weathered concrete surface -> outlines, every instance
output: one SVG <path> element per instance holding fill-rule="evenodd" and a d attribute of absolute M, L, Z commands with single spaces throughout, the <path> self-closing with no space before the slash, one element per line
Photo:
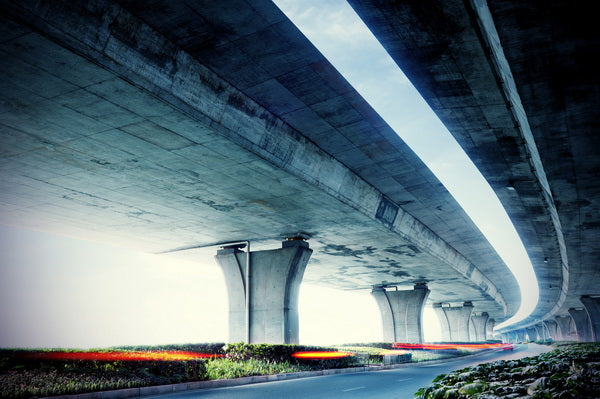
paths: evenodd
<path fill-rule="evenodd" d="M 473 308 L 473 304 L 469 302 L 465 302 L 462 306 L 439 306 L 442 304 L 435 304 L 434 308 L 439 319 L 442 332 L 443 340 L 453 342 L 470 342 L 470 319 Z"/>
<path fill-rule="evenodd" d="M 416 284 L 413 290 L 386 290 L 385 287 L 375 287 L 371 292 L 377 303 L 381 313 L 383 334 L 383 342 L 424 343 L 423 336 L 422 314 L 428 296 L 430 292 L 425 284 Z"/>
<path fill-rule="evenodd" d="M 581 308 L 572 308 L 568 310 L 575 326 L 577 337 L 580 342 L 590 342 L 594 341 L 592 333 L 592 328 L 588 314 L 586 310 Z"/>
<path fill-rule="evenodd" d="M 2 164 L 1 223 L 106 241 L 155 253 L 248 238 L 267 248 L 289 232 L 306 231 L 313 234 L 311 245 L 315 252 L 305 276 L 310 281 L 342 288 L 367 288 L 384 282 L 407 286 L 426 281 L 431 290 L 430 299 L 440 301 L 472 301 L 501 321 L 516 311 L 520 296 L 513 277 L 449 194 L 405 145 L 271 2 L 242 3 L 232 12 L 217 4 L 203 7 L 172 1 L 157 3 L 97 1 L 93 3 L 3 1 L 2 45 L 3 105 L 1 116 L 3 160 Z"/>
<path fill-rule="evenodd" d="M 577 338 L 573 320 L 571 316 L 567 315 L 568 316 L 556 316 L 555 319 L 557 323 L 560 338 L 559 339 L 563 341 L 576 340 Z"/>
<path fill-rule="evenodd" d="M 486 325 L 485 335 L 485 339 L 488 340 L 490 340 L 494 338 L 494 335 L 495 319 L 491 318 L 489 318 Z"/>
<path fill-rule="evenodd" d="M 593 340 L 596 342 L 600 342 L 600 297 L 593 297 L 585 296 L 580 298 L 586 310 L 590 320 Z"/>
<path fill-rule="evenodd" d="M 389 2 L 378 0 L 349 0 L 350 3 L 463 147 L 490 183 L 510 215 L 532 261 L 539 281 L 540 301 L 532 316 L 513 328 L 524 327 L 558 315 L 566 315 L 569 307 L 581 307 L 579 296 L 599 294 L 600 286 L 597 260 L 600 256 L 600 184 L 597 176 L 600 169 L 597 111 L 600 101 L 600 86 L 597 73 L 599 36 L 592 15 L 581 11 L 580 5 L 567 1 L 556 1 L 551 4 L 496 0 L 451 1 Z"/>
<path fill-rule="evenodd" d="M 298 298 L 301 281 L 312 252 L 305 241 L 285 241 L 280 249 L 250 252 L 249 283 L 249 343 L 299 344 Z M 215 258 L 223 271 L 227 287 L 229 300 L 229 342 L 247 342 L 246 307 L 246 284 L 247 278 L 246 273 L 247 253 L 234 248 L 226 248 L 218 251 Z"/>
<path fill-rule="evenodd" d="M 557 322 L 554 320 L 545 320 L 543 323 L 545 326 L 547 330 L 550 339 L 554 341 L 559 341 L 560 339 L 559 331 Z"/>
<path fill-rule="evenodd" d="M 478 342 L 482 342 L 486 341 L 486 331 L 489 315 L 485 312 L 480 313 L 482 314 L 474 315 L 472 314 L 470 318 L 473 329 L 474 335 L 471 336 L 471 341 Z"/>

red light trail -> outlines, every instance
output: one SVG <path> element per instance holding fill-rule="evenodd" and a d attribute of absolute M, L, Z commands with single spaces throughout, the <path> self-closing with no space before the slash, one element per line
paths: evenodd
<path fill-rule="evenodd" d="M 182 351 L 133 351 L 89 352 L 41 352 L 24 354 L 22 357 L 44 360 L 73 360 L 102 361 L 180 361 L 224 357 L 224 355 L 218 354 L 210 354 Z"/>

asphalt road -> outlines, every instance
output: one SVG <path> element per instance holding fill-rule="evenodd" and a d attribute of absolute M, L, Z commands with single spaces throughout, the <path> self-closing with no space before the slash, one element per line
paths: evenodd
<path fill-rule="evenodd" d="M 464 359 L 455 359 L 442 364 L 432 365 L 416 365 L 412 367 L 397 369 L 358 373 L 312 377 L 292 380 L 254 384 L 232 387 L 189 391 L 172 394 L 153 396 L 146 398 L 177 399 L 210 398 L 257 398 L 261 399 L 282 398 L 288 399 L 301 398 L 306 399 L 341 398 L 345 399 L 364 398 L 381 398 L 412 399 L 414 392 L 420 388 L 428 385 L 437 375 L 465 367 L 498 360 L 507 360 L 537 355 L 547 351 L 552 348 L 533 344 L 515 345 L 514 351 L 497 351 L 485 353 Z"/>

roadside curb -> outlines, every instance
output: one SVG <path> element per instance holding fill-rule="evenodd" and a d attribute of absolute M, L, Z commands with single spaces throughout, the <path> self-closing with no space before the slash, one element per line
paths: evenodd
<path fill-rule="evenodd" d="M 228 387 L 258 383 L 290 380 L 310 377 L 341 374 L 368 372 L 413 367 L 423 365 L 433 365 L 442 364 L 457 359 L 462 359 L 479 355 L 489 350 L 485 350 L 474 354 L 446 359 L 437 360 L 414 363 L 405 363 L 375 366 L 367 366 L 338 369 L 330 369 L 314 371 L 308 371 L 270 375 L 244 377 L 232 379 L 227 379 L 203 381 L 198 381 L 183 383 L 113 390 L 75 394 L 44 397 L 39 399 L 118 399 L 166 394 L 199 389 L 204 389 Z"/>

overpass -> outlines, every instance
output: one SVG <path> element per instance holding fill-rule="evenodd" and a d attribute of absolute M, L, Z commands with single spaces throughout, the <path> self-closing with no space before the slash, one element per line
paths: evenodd
<path fill-rule="evenodd" d="M 2 110 L 1 223 L 93 239 L 156 253 L 171 252 L 194 259 L 198 247 L 213 246 L 227 278 L 230 307 L 230 340 L 293 342 L 297 341 L 297 290 L 302 279 L 344 289 L 371 289 L 381 308 L 386 340 L 420 341 L 420 310 L 428 300 L 448 322 L 444 332 L 449 339 L 466 339 L 485 338 L 490 336 L 488 317 L 499 323 L 515 313 L 521 300 L 518 286 L 506 266 L 448 192 L 395 133 L 270 1 L 209 2 L 202 4 L 167 1 L 146 2 L 100 0 L 92 3 L 51 1 L 2 2 Z M 562 17 L 574 18 L 575 6 L 557 3 L 552 12 L 506 3 L 433 2 L 401 3 L 350 1 L 353 6 L 483 172 L 505 206 L 525 244 L 539 280 L 541 299 L 533 315 L 510 329 L 516 333 L 534 325 L 557 326 L 568 314 L 581 339 L 598 339 L 598 221 L 598 139 L 593 118 L 598 88 L 591 68 L 596 35 L 562 22 Z"/>

